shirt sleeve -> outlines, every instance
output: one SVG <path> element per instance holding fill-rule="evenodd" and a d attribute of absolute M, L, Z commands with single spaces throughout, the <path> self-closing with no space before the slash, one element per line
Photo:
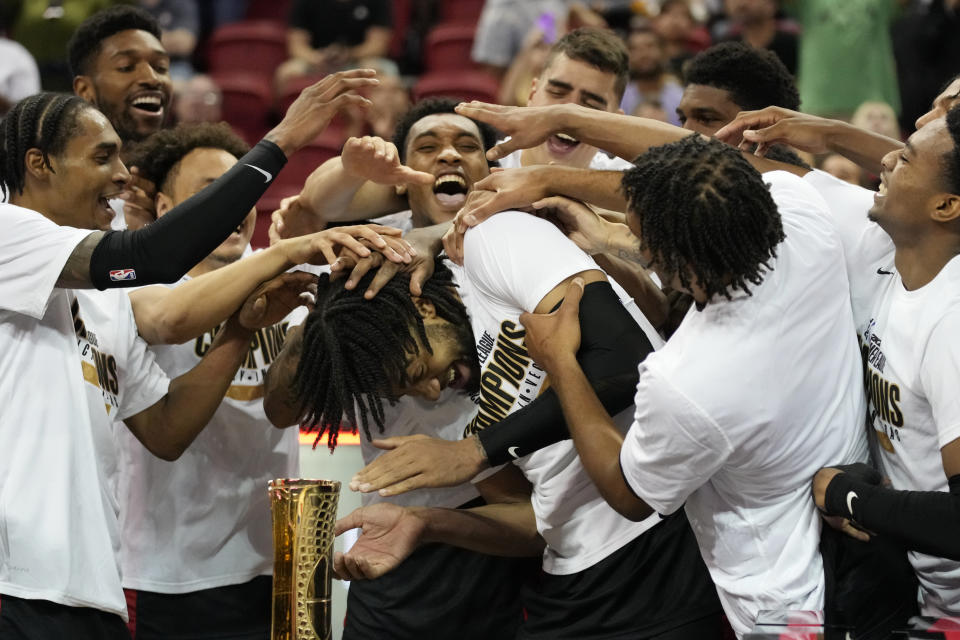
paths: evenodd
<path fill-rule="evenodd" d="M 620 455 L 620 462 L 623 475 L 633 492 L 659 513 L 667 515 L 679 509 L 693 492 L 709 480 L 720 468 L 732 453 L 733 446 L 719 426 L 666 380 L 649 369 L 645 363 L 641 363 L 639 384 L 637 388 L 635 418 L 625 438 Z"/>
<path fill-rule="evenodd" d="M 550 222 L 522 212 L 508 211 L 493 216 L 467 232 L 464 241 L 464 270 L 466 275 L 478 289 L 500 303 L 531 312 L 550 291 L 567 278 L 582 271 L 599 269 L 593 259 L 580 249 Z"/>
<path fill-rule="evenodd" d="M 43 316 L 49 299 L 63 268 L 73 251 L 92 231 L 57 225 L 40 214 L 26 209 L 9 205 L 0 205 L 0 308 L 39 319 Z"/>
<path fill-rule="evenodd" d="M 117 297 L 124 302 L 117 313 L 125 315 L 128 323 L 127 340 L 127 348 L 120 373 L 121 391 L 118 398 L 119 404 L 117 419 L 124 420 L 152 406 L 167 394 L 170 382 L 169 378 L 156 361 L 154 353 L 148 347 L 147 343 L 137 334 L 135 320 L 129 300 L 125 294 Z"/>
<path fill-rule="evenodd" d="M 924 351 L 924 355 L 920 369 L 920 382 L 931 408 L 933 418 L 937 428 L 939 444 L 941 448 L 960 437 L 960 395 L 957 391 L 958 372 L 960 372 L 960 342 L 957 337 L 960 326 L 960 310 L 945 315 L 933 330 Z"/>

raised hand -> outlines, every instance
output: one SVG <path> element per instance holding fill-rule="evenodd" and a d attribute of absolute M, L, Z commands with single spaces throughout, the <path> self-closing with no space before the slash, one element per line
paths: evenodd
<path fill-rule="evenodd" d="M 130 179 L 124 190 L 119 197 L 124 200 L 123 211 L 127 229 L 136 230 L 156 220 L 156 206 L 155 202 L 156 186 L 149 180 L 140 175 L 138 167 L 130 167 Z"/>
<path fill-rule="evenodd" d="M 425 522 L 413 514 L 413 510 L 387 503 L 380 503 L 355 510 L 335 523 L 335 536 L 359 527 L 363 531 L 354 545 L 347 553 L 334 553 L 334 572 L 339 579 L 356 580 L 377 578 L 394 569 L 418 547 L 425 528 Z"/>
<path fill-rule="evenodd" d="M 606 252 L 610 245 L 610 235 L 624 226 L 609 222 L 582 202 L 562 196 L 552 196 L 533 203 L 532 207 L 537 215 L 554 221 L 567 236 L 571 240 L 587 253 L 593 255 Z"/>
<path fill-rule="evenodd" d="M 408 250 L 404 248 L 404 243 L 388 243 L 386 237 L 400 238 L 401 230 L 373 224 L 336 227 L 305 236 L 283 240 L 278 243 L 291 263 L 295 265 L 304 263 L 319 264 L 333 264 L 337 259 L 337 254 L 345 248 L 362 257 L 370 255 L 372 249 L 382 253 L 386 259 L 396 263 L 408 262 L 412 259 Z"/>
<path fill-rule="evenodd" d="M 260 285 L 245 301 L 238 314 L 238 320 L 243 327 L 250 330 L 255 330 L 278 323 L 297 307 L 305 303 L 301 295 L 310 291 L 310 287 L 317 281 L 315 275 L 304 272 L 291 272 L 282 274 Z"/>
<path fill-rule="evenodd" d="M 489 124 L 511 138 L 496 145 L 487 151 L 486 156 L 489 161 L 498 160 L 518 150 L 534 147 L 544 142 L 552 133 L 563 132 L 564 122 L 563 114 L 568 105 L 552 105 L 544 107 L 520 107 L 497 105 L 476 101 L 461 103 L 455 108 L 458 114 Z"/>
<path fill-rule="evenodd" d="M 350 137 L 344 145 L 341 157 L 341 162 L 344 170 L 354 176 L 384 185 L 419 184 L 432 185 L 436 179 L 434 175 L 409 168 L 400 162 L 398 150 L 393 143 L 376 136 L 365 136 L 361 138 Z"/>
<path fill-rule="evenodd" d="M 291 105 L 282 121 L 264 137 L 277 144 L 288 157 L 297 150 L 313 141 L 326 127 L 337 112 L 351 106 L 366 108 L 372 103 L 366 98 L 354 92 L 358 89 L 378 84 L 375 69 L 354 69 L 330 74 L 304 90 Z"/>
<path fill-rule="evenodd" d="M 296 237 L 318 232 L 324 229 L 325 221 L 315 212 L 306 207 L 299 194 L 281 199 L 280 208 L 271 213 L 271 224 L 268 230 L 268 235 L 271 246 L 283 239 Z"/>
<path fill-rule="evenodd" d="M 757 147 L 754 153 L 762 157 L 773 144 L 785 144 L 800 150 L 816 154 L 828 152 L 829 133 L 836 122 L 831 120 L 794 111 L 780 107 L 772 106 L 760 110 L 740 112 L 732 121 L 716 132 L 716 138 L 729 144 L 737 144 L 741 150 L 746 150 L 756 143 Z"/>
<path fill-rule="evenodd" d="M 382 496 L 398 495 L 418 488 L 455 486 L 468 481 L 485 468 L 487 463 L 478 442 L 473 437 L 458 441 L 449 441 L 420 435 L 395 437 L 372 441 L 376 447 L 390 450 L 377 458 L 354 476 L 349 485 L 352 490 L 366 493 L 376 491 Z"/>

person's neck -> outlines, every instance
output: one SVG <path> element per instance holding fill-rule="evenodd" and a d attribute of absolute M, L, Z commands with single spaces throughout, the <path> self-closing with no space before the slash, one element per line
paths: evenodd
<path fill-rule="evenodd" d="M 919 242 L 909 243 L 895 243 L 896 248 L 894 262 L 906 290 L 911 291 L 918 289 L 930 283 L 955 256 L 960 255 L 960 238 L 953 235 L 940 234 L 938 238 L 929 238 Z"/>
<path fill-rule="evenodd" d="M 23 194 L 16 195 L 12 194 L 9 200 L 10 204 L 35 211 L 60 226 L 72 226 L 69 221 L 59 219 L 55 214 L 51 213 L 51 209 L 48 205 L 47 199 L 40 194 L 30 192 L 25 190 Z"/>
<path fill-rule="evenodd" d="M 768 47 L 775 37 L 777 27 L 775 19 L 771 18 L 743 23 L 741 27 L 741 35 L 744 41 L 754 47 L 760 49 Z"/>

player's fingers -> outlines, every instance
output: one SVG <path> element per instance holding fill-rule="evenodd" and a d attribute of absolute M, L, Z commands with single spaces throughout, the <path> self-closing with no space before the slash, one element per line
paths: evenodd
<path fill-rule="evenodd" d="M 334 535 L 338 536 L 349 530 L 362 527 L 363 521 L 363 507 L 352 510 L 352 512 L 342 518 L 338 519 L 335 523 L 334 530 Z"/>
<path fill-rule="evenodd" d="M 358 261 L 350 273 L 344 286 L 345 289 L 350 290 L 354 289 L 359 282 L 370 270 L 376 266 L 374 260 L 367 259 Z"/>
<path fill-rule="evenodd" d="M 511 138 L 495 145 L 487 151 L 486 158 L 490 161 L 497 161 L 509 155 L 515 151 L 521 148 L 513 138 Z"/>
<path fill-rule="evenodd" d="M 343 563 L 346 574 L 349 575 L 351 580 L 362 580 L 367 578 L 360 563 L 360 556 L 356 553 L 351 553 L 349 552 L 343 555 Z"/>
<path fill-rule="evenodd" d="M 334 578 L 341 580 L 348 580 L 350 579 L 346 572 L 345 565 L 342 552 L 338 551 L 334 553 L 333 566 Z"/>
<path fill-rule="evenodd" d="M 400 178 L 403 183 L 410 184 L 414 184 L 429 185 L 433 184 L 436 179 L 434 175 L 429 173 L 415 170 L 410 168 L 405 165 L 399 165 L 397 169 Z"/>
<path fill-rule="evenodd" d="M 395 263 L 384 263 L 374 276 L 370 284 L 364 294 L 364 298 L 368 300 L 373 299 L 386 284 L 400 271 L 400 267 Z"/>
<path fill-rule="evenodd" d="M 425 262 L 424 264 L 415 268 L 410 275 L 410 293 L 415 296 L 422 296 L 423 284 L 431 277 L 433 270 L 433 262 L 427 263 Z"/>
<path fill-rule="evenodd" d="M 414 490 L 426 487 L 432 486 L 427 475 L 422 473 L 418 473 L 399 482 L 394 483 L 379 489 L 378 494 L 383 497 L 396 496 Z"/>

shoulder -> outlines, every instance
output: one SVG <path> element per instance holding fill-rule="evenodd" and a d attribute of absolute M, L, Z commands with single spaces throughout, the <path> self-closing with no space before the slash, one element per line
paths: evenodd
<path fill-rule="evenodd" d="M 624 171 L 633 167 L 632 163 L 616 156 L 611 157 L 602 151 L 598 151 L 595 155 L 590 164 L 590 168 L 597 170 L 620 171 Z"/>

